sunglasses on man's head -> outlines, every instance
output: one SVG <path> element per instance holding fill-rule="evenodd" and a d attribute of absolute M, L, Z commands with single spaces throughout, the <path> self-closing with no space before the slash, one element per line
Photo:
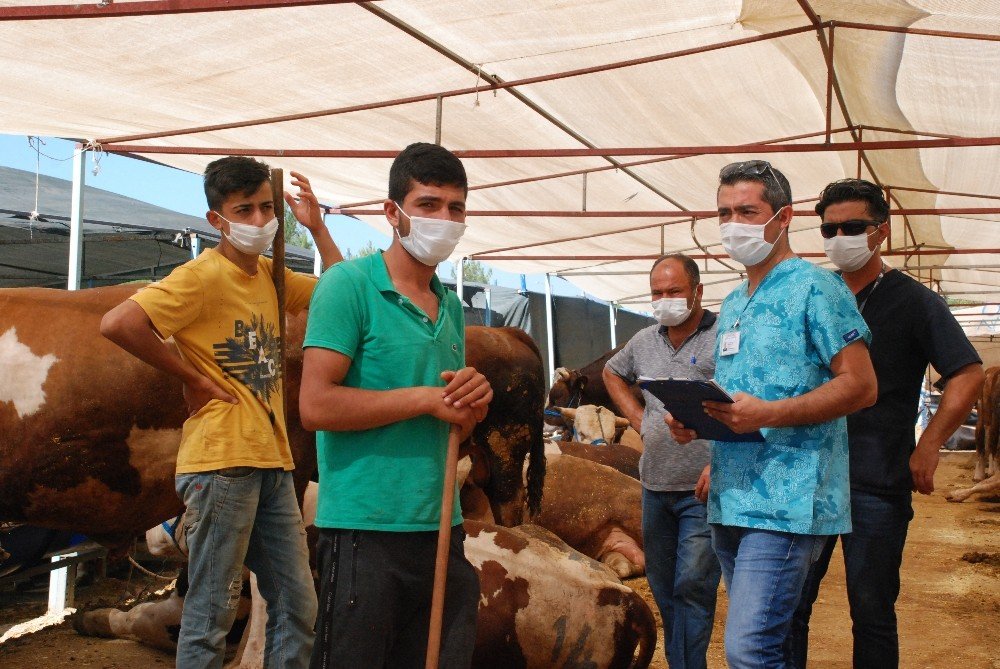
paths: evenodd
<path fill-rule="evenodd" d="M 879 223 L 875 221 L 861 220 L 851 220 L 838 223 L 822 223 L 820 226 L 820 231 L 823 238 L 829 239 L 835 237 L 841 228 L 846 236 L 855 236 L 864 233 L 868 227 L 873 226 L 877 227 Z"/>
<path fill-rule="evenodd" d="M 762 179 L 766 178 L 765 175 L 769 173 L 771 178 L 781 191 L 787 195 L 784 187 L 778 179 L 772 167 L 768 161 L 757 159 L 752 160 L 732 163 L 723 167 L 720 171 L 719 177 L 722 182 L 733 177 L 748 176 L 757 177 Z"/>

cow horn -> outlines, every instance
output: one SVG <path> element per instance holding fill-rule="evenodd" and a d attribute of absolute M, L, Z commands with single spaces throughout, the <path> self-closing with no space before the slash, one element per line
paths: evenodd
<path fill-rule="evenodd" d="M 626 418 L 615 416 L 615 428 L 622 428 L 630 426 L 630 421 Z"/>
<path fill-rule="evenodd" d="M 563 417 L 572 421 L 575 421 L 576 409 L 572 408 L 561 407 L 557 407 L 559 411 Z"/>
<path fill-rule="evenodd" d="M 557 379 L 567 380 L 568 381 L 570 377 L 570 371 L 564 367 L 560 367 L 555 370 L 555 375 Z"/>

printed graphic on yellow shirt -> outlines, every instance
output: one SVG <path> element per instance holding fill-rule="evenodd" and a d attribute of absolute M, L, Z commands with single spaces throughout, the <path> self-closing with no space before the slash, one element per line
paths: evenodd
<path fill-rule="evenodd" d="M 270 396 L 278 391 L 281 378 L 279 359 L 280 336 L 274 323 L 266 322 L 259 314 L 252 314 L 249 324 L 239 319 L 234 322 L 233 337 L 227 337 L 224 343 L 213 344 L 215 360 L 221 369 L 251 390 L 265 405 L 269 405 Z"/>

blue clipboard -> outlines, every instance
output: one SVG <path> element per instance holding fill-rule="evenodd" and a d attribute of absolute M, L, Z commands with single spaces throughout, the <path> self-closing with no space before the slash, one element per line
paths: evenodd
<path fill-rule="evenodd" d="M 702 401 L 733 403 L 733 398 L 713 380 L 708 381 L 670 378 L 662 379 L 639 378 L 638 385 L 659 399 L 669 413 L 687 428 L 695 430 L 699 439 L 704 439 L 727 442 L 764 442 L 765 438 L 760 431 L 743 434 L 737 434 L 724 424 L 705 413 Z"/>

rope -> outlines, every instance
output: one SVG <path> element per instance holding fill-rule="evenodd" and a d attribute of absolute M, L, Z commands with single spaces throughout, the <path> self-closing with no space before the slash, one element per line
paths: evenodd
<path fill-rule="evenodd" d="M 163 576 L 147 569 L 134 560 L 134 559 L 130 553 L 127 557 L 131 565 L 146 575 L 160 580 L 168 582 L 176 580 L 178 574 L 171 576 Z"/>

